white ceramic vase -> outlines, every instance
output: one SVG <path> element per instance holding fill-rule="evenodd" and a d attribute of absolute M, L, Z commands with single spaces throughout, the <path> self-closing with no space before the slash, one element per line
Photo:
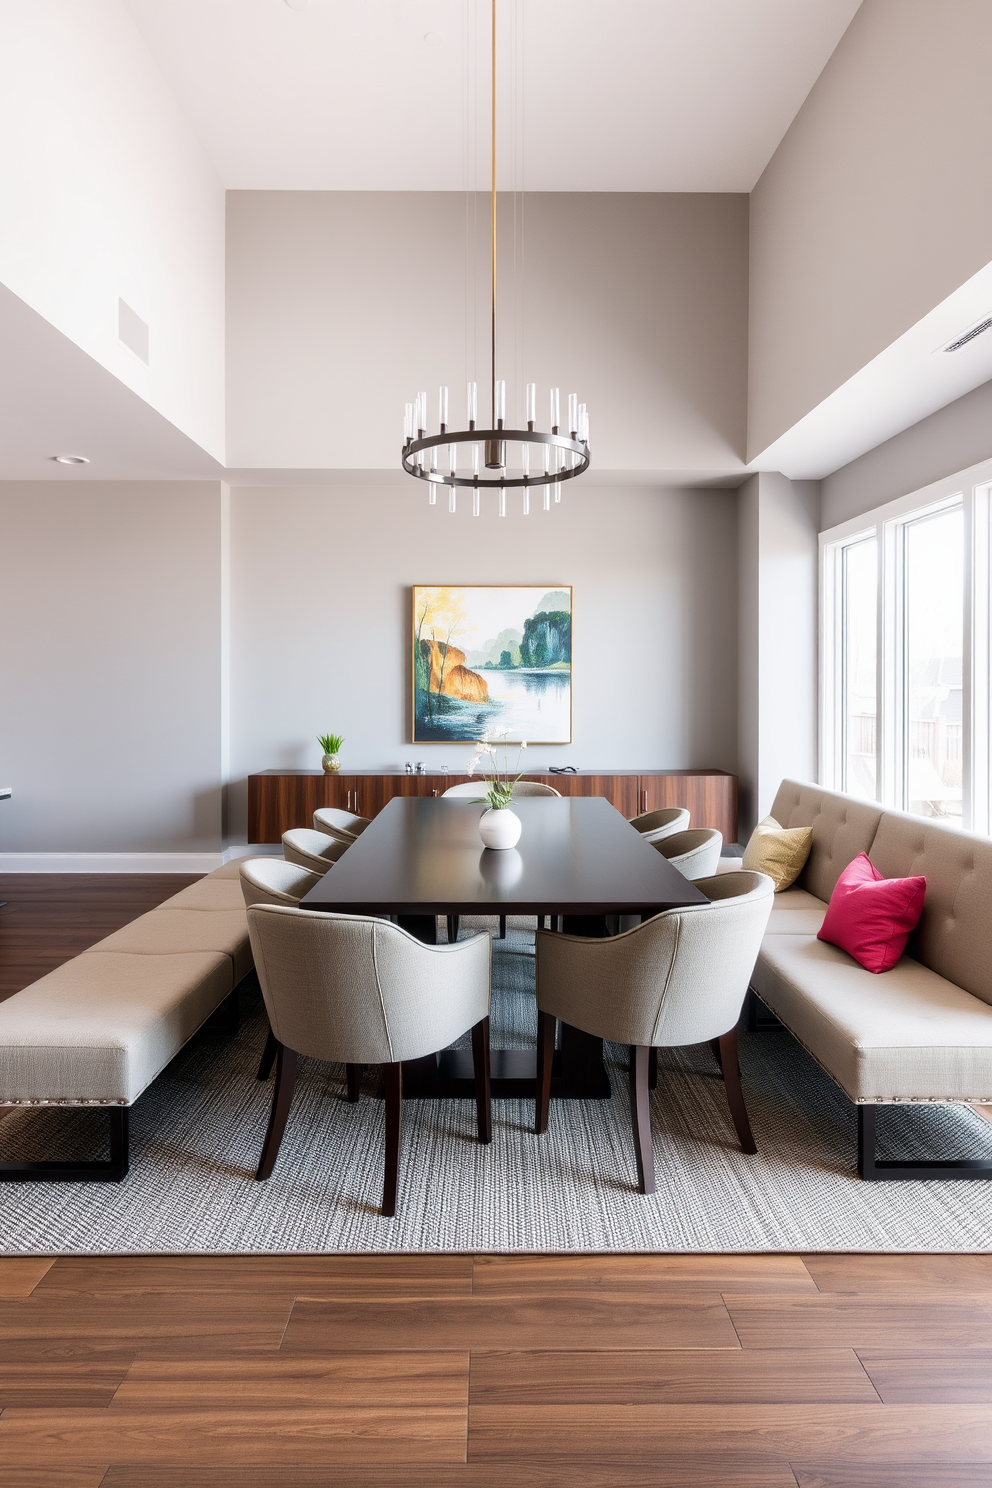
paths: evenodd
<path fill-rule="evenodd" d="M 325 753 L 322 757 L 322 767 L 325 773 L 333 773 L 339 771 L 341 762 L 339 754 L 333 753 Z"/>
<path fill-rule="evenodd" d="M 480 836 L 487 848 L 503 850 L 515 847 L 521 835 L 522 823 L 515 813 L 507 808 L 497 810 L 489 809 L 482 814 L 479 825 Z"/>

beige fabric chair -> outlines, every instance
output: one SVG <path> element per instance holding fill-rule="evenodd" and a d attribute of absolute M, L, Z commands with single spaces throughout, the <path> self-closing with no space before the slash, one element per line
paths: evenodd
<path fill-rule="evenodd" d="M 241 887 L 246 908 L 258 903 L 279 904 L 295 908 L 310 889 L 319 884 L 321 875 L 283 858 L 260 857 L 241 860 L 240 875 Z"/>
<path fill-rule="evenodd" d="M 698 883 L 709 903 L 666 911 L 617 936 L 598 940 L 539 931 L 537 939 L 538 1083 L 535 1130 L 540 1134 L 547 1129 L 557 1019 L 599 1038 L 630 1045 L 631 1102 L 639 1189 L 644 1194 L 655 1190 L 650 1124 L 649 1067 L 651 1050 L 710 1042 L 722 1071 L 730 1109 L 743 1152 L 756 1152 L 740 1085 L 736 1027 L 773 902 L 773 883 L 764 875 L 742 872 L 711 877 Z"/>
<path fill-rule="evenodd" d="M 442 798 L 483 800 L 486 784 L 486 777 L 481 776 L 476 780 L 450 787 L 442 793 Z M 561 798 L 561 793 L 549 786 L 539 782 L 518 781 L 514 787 L 514 795 L 521 798 L 543 796 Z M 450 914 L 447 918 L 447 930 L 449 942 L 457 940 L 459 929 L 459 916 Z M 498 915 L 499 939 L 506 939 L 507 915 Z"/>
<path fill-rule="evenodd" d="M 353 843 L 370 823 L 371 818 L 364 817 L 339 808 L 325 807 L 315 811 L 313 815 L 313 828 L 349 845 Z"/>
<path fill-rule="evenodd" d="M 385 1065 L 386 1143 L 382 1213 L 395 1214 L 402 1107 L 402 1062 L 432 1055 L 471 1029 L 475 1067 L 478 1140 L 490 1142 L 489 1027 L 491 941 L 481 934 L 454 945 L 428 946 L 389 922 L 365 917 L 317 913 L 273 905 L 254 905 L 247 912 L 255 963 L 277 1048 L 277 1074 L 269 1125 L 257 1173 L 258 1180 L 268 1178 L 273 1169 L 291 1104 L 298 1055 L 346 1063 L 349 1100 L 357 1102 L 359 1068 L 365 1064 Z"/>
<path fill-rule="evenodd" d="M 483 798 L 487 787 L 487 777 L 481 776 L 476 780 L 450 787 L 442 793 L 442 798 L 458 798 L 479 799 Z M 521 780 L 514 785 L 514 796 L 518 798 L 546 796 L 560 798 L 562 793 L 550 786 L 540 782 Z"/>
<path fill-rule="evenodd" d="M 693 881 L 714 876 L 717 872 L 723 843 L 722 835 L 717 829 L 695 829 L 677 833 L 652 843 L 656 850 L 665 857 L 687 878 Z"/>
<path fill-rule="evenodd" d="M 243 859 L 240 874 L 242 891 L 246 908 L 262 903 L 296 907 L 307 892 L 320 882 L 321 875 L 281 858 L 265 857 L 252 859 Z M 269 1028 L 257 1072 L 257 1080 L 268 1081 L 277 1055 L 277 1042 Z"/>
<path fill-rule="evenodd" d="M 630 823 L 648 842 L 657 842 L 664 838 L 686 830 L 690 823 L 690 811 L 681 807 L 671 807 L 644 813 L 630 819 Z"/>
<path fill-rule="evenodd" d="M 322 877 L 346 851 L 348 844 L 323 832 L 304 828 L 295 828 L 284 832 L 282 836 L 283 855 L 287 862 L 306 869 Z"/>

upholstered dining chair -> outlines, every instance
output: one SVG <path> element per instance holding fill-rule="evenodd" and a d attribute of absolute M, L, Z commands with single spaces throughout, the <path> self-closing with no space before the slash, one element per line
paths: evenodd
<path fill-rule="evenodd" d="M 313 828 L 349 845 L 353 843 L 365 828 L 370 824 L 371 818 L 364 817 L 343 809 L 330 807 L 317 808 L 313 815 Z"/>
<path fill-rule="evenodd" d="M 450 787 L 442 793 L 442 798 L 454 798 L 483 799 L 487 785 L 487 777 L 479 775 L 478 779 Z M 545 796 L 561 798 L 561 792 L 550 786 L 540 782 L 521 780 L 514 785 L 513 795 L 518 798 Z"/>
<path fill-rule="evenodd" d="M 680 832 L 653 842 L 654 848 L 687 878 L 695 881 L 717 874 L 723 842 L 722 834 L 718 830 L 705 828 Z"/>
<path fill-rule="evenodd" d="M 650 1125 L 649 1063 L 652 1050 L 709 1042 L 722 1071 L 730 1111 L 743 1152 L 757 1152 L 741 1090 L 737 1051 L 737 1024 L 773 902 L 773 880 L 759 873 L 740 872 L 710 877 L 697 883 L 710 902 L 663 912 L 614 937 L 592 939 L 541 931 L 537 936 L 538 1072 L 535 1131 L 543 1134 L 548 1126 L 552 1067 L 558 1018 L 594 1036 L 630 1046 L 631 1109 L 639 1191 L 646 1194 L 656 1191 Z"/>
<path fill-rule="evenodd" d="M 306 828 L 292 828 L 282 834 L 283 855 L 288 862 L 323 876 L 346 851 L 349 844 L 319 831 Z"/>
<path fill-rule="evenodd" d="M 261 857 L 241 860 L 239 873 L 246 909 L 261 903 L 296 907 L 308 891 L 319 883 L 322 875 L 283 858 Z M 257 1080 L 268 1081 L 277 1055 L 277 1043 L 269 1027 L 257 1073 Z"/>
<path fill-rule="evenodd" d="M 690 823 L 690 812 L 684 807 L 671 807 L 640 814 L 630 819 L 630 824 L 649 841 L 653 842 L 687 829 Z"/>
<path fill-rule="evenodd" d="M 442 798 L 482 799 L 486 788 L 486 777 L 480 776 L 478 780 L 460 784 L 450 787 L 442 793 Z M 561 798 L 561 793 L 552 787 L 541 782 L 517 781 L 514 787 L 514 795 L 519 798 L 543 796 Z M 447 930 L 449 942 L 456 940 L 459 932 L 459 915 L 447 915 Z M 499 939 L 505 939 L 506 935 L 507 919 L 506 915 L 498 915 Z"/>
<path fill-rule="evenodd" d="M 321 874 L 279 857 L 267 856 L 242 859 L 240 865 L 240 880 L 246 908 L 258 903 L 280 904 L 295 907 L 308 891 L 319 883 Z"/>
<path fill-rule="evenodd" d="M 273 905 L 255 905 L 247 911 L 252 951 L 277 1049 L 277 1071 L 269 1124 L 256 1176 L 266 1180 L 273 1171 L 292 1102 L 298 1055 L 348 1065 L 347 1099 L 358 1101 L 358 1073 L 364 1064 L 384 1065 L 386 1131 L 382 1213 L 395 1214 L 402 1112 L 402 1062 L 435 1054 L 471 1029 L 474 1062 L 478 1137 L 483 1144 L 491 1141 L 489 1021 L 492 942 L 481 934 L 454 945 L 428 946 L 390 922 L 368 917 L 319 913 Z"/>

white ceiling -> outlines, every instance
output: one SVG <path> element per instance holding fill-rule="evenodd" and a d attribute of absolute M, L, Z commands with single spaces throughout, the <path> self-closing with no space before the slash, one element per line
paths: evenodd
<path fill-rule="evenodd" d="M 227 189 L 374 190 L 461 190 L 488 187 L 489 0 L 124 0 Z M 504 189 L 550 190 L 750 192 L 849 23 L 861 0 L 499 0 L 500 185 Z"/>

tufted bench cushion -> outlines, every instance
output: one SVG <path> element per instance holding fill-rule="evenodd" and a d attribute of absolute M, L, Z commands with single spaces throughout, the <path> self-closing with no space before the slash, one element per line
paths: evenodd
<path fill-rule="evenodd" d="M 865 970 L 838 948 L 807 936 L 782 934 L 766 937 L 752 979 L 753 989 L 854 1102 L 950 1101 L 992 1103 L 992 1009 L 953 983 L 906 956 L 890 971 L 877 976 Z"/>
<path fill-rule="evenodd" d="M 178 952 L 163 956 L 96 950 L 88 950 L 0 1004 L 0 1104 L 131 1104 L 233 990 L 231 957 L 222 952 Z"/>
<path fill-rule="evenodd" d="M 95 949 L 102 953 L 122 953 L 167 956 L 189 952 L 221 953 L 229 958 L 232 969 L 232 987 L 251 971 L 253 965 L 244 903 L 237 909 L 219 909 L 209 913 L 196 909 L 172 907 L 181 896 L 177 896 L 162 907 L 149 912 L 102 940 Z"/>
<path fill-rule="evenodd" d="M 786 934 L 815 936 L 821 927 L 827 907 L 826 903 L 805 890 L 790 888 L 775 895 L 766 935 Z"/>

